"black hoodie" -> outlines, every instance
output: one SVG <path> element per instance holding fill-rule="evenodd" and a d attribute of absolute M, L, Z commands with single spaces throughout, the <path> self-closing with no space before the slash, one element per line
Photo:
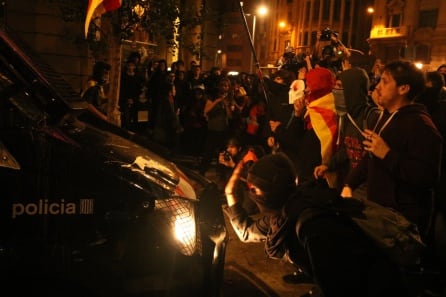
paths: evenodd
<path fill-rule="evenodd" d="M 338 183 L 341 188 L 344 183 L 342 182 L 345 175 L 351 170 L 356 167 L 366 153 L 363 148 L 362 142 L 364 138 L 361 133 L 365 128 L 373 129 L 373 124 L 376 120 L 380 112 L 377 108 L 368 103 L 368 99 L 369 79 L 367 73 L 362 68 L 351 68 L 342 72 L 339 77 L 342 82 L 345 104 L 343 112 L 339 112 L 337 107 L 339 118 L 338 128 L 337 151 L 330 160 L 328 167 L 329 171 L 336 171 L 338 174 Z"/>
<path fill-rule="evenodd" d="M 367 154 L 368 157 L 362 159 L 359 165 L 347 177 L 346 181 L 353 189 L 361 183 L 367 180 L 367 198 L 384 206 L 393 208 L 399 211 L 410 220 L 418 225 L 422 234 L 425 229 L 432 210 L 433 191 L 439 179 L 441 155 L 442 151 L 442 137 L 432 121 L 424 106 L 420 104 L 414 103 L 400 108 L 394 116 L 385 111 L 382 119 L 378 122 L 375 132 L 379 134 L 391 149 L 382 160 L 376 157 Z M 387 121 L 383 130 L 382 128 Z"/>

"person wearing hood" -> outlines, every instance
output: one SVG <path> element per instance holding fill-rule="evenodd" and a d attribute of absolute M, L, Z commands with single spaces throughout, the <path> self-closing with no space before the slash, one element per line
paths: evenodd
<path fill-rule="evenodd" d="M 363 148 L 362 142 L 364 139 L 362 132 L 365 128 L 370 128 L 377 119 L 380 111 L 377 107 L 373 106 L 368 103 L 369 77 L 364 69 L 355 67 L 345 70 L 339 74 L 337 82 L 333 91 L 335 102 L 336 112 L 338 116 L 338 133 L 336 142 L 337 150 L 327 162 L 319 165 L 314 168 L 314 176 L 316 179 L 323 178 L 327 172 L 336 172 L 339 186 L 340 191 L 344 183 L 342 181 L 350 170 L 358 166 L 359 162 L 364 156 L 366 152 Z M 363 186 L 357 189 L 357 193 L 356 197 L 365 196 L 364 183 Z"/>
<path fill-rule="evenodd" d="M 425 82 L 423 74 L 413 63 L 402 61 L 397 61 L 386 64 L 380 81 L 376 87 L 378 103 L 382 106 L 384 111 L 372 128 L 365 129 L 362 134 L 366 139 L 362 142 L 367 153 L 355 169 L 350 171 L 345 180 L 345 184 L 340 196 L 347 198 L 352 197 L 352 190 L 367 181 L 367 199 L 384 206 L 397 210 L 409 220 L 417 225 L 421 235 L 425 238 L 429 231 L 432 217 L 434 201 L 434 191 L 439 179 L 443 140 L 430 115 L 424 105 L 414 102 L 415 98 L 423 91 Z"/>
<path fill-rule="evenodd" d="M 266 130 L 267 132 L 267 144 L 270 149 L 271 147 L 271 152 L 284 152 L 293 162 L 297 167 L 298 161 L 298 152 L 300 145 L 300 138 L 299 133 L 302 133 L 302 123 L 295 122 L 294 109 L 293 104 L 289 102 L 289 92 L 291 83 L 295 80 L 295 75 L 293 72 L 286 69 L 281 69 L 274 73 L 271 80 L 269 79 L 265 79 L 265 84 L 269 93 L 269 99 L 267 105 L 267 117 L 268 126 Z"/>
<path fill-rule="evenodd" d="M 284 139 L 278 139 L 276 133 L 275 133 L 278 126 L 286 127 L 292 115 L 293 109 L 293 105 L 289 103 L 288 94 L 291 84 L 295 79 L 294 73 L 285 69 L 281 69 L 274 73 L 270 79 L 266 78 L 264 80 L 268 95 L 267 107 L 269 131 L 268 136 L 274 137 L 274 141 L 280 143 Z M 281 143 L 286 146 L 289 144 Z"/>
<path fill-rule="evenodd" d="M 301 268 L 316 286 L 306 295 L 330 297 L 356 297 L 409 296 L 404 277 L 398 265 L 390 260 L 366 234 L 347 218 L 363 211 L 360 201 L 356 199 L 342 199 L 336 190 L 318 186 L 317 182 L 300 184 L 291 161 L 283 152 L 263 156 L 249 168 L 247 182 L 250 189 L 250 199 L 256 203 L 260 213 L 251 217 L 242 206 L 242 197 L 236 192 L 236 186 L 242 177 L 243 162 L 239 162 L 225 187 L 226 203 L 224 210 L 239 240 L 245 243 L 263 242 L 265 254 L 270 258 L 289 262 Z"/>
<path fill-rule="evenodd" d="M 299 144 L 295 153 L 296 165 L 296 169 L 299 177 L 302 183 L 313 180 L 313 173 L 314 167 L 328 160 L 334 152 L 335 148 L 337 125 L 337 118 L 332 90 L 334 86 L 335 78 L 332 72 L 326 68 L 318 67 L 309 71 L 306 75 L 306 80 L 305 99 L 294 101 L 294 119 L 290 126 L 294 128 L 295 133 L 294 137 L 299 140 Z M 336 186 L 336 176 L 333 174 L 326 174 L 324 182 L 327 186 L 332 188 Z M 276 133 L 280 136 L 280 128 Z"/>

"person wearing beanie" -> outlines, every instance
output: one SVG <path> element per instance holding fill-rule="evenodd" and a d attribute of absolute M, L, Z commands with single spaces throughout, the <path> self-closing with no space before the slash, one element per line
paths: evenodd
<path fill-rule="evenodd" d="M 299 184 L 293 165 L 289 158 L 283 153 L 264 155 L 248 170 L 247 183 L 250 189 L 250 197 L 257 205 L 260 211 L 255 217 L 248 214 L 241 204 L 241 198 L 234 189 L 239 180 L 244 162 L 239 162 L 225 187 L 226 203 L 224 212 L 238 237 L 243 243 L 263 242 L 265 254 L 270 258 L 288 261 L 303 271 L 307 277 L 306 283 L 314 283 L 315 287 L 311 291 L 311 296 L 338 297 L 351 297 L 366 296 L 370 297 L 393 296 L 408 296 L 400 267 L 389 259 L 352 221 L 347 219 L 349 213 L 362 212 L 362 203 L 356 199 L 341 199 L 336 190 L 321 186 L 316 182 L 303 184 Z"/>
<path fill-rule="evenodd" d="M 293 166 L 289 159 L 282 153 L 266 155 L 260 163 L 254 163 L 248 172 L 247 180 L 252 189 L 254 184 L 263 194 L 251 196 L 257 205 L 265 210 L 279 210 L 282 206 L 288 194 L 294 190 L 296 186 L 296 175 L 294 171 Z"/>

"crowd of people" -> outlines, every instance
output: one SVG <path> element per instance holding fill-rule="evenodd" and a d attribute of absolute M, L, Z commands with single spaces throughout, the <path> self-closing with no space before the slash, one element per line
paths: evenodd
<path fill-rule="evenodd" d="M 319 296 L 426 296 L 412 288 L 406 274 L 412 267 L 404 267 L 394 262 L 345 216 L 339 214 L 342 210 L 355 208 L 354 204 L 362 198 L 396 210 L 416 226 L 428 250 L 419 258 L 423 265 L 434 265 L 441 273 L 439 291 L 432 294 L 444 294 L 444 230 L 444 187 L 440 180 L 444 178 L 443 138 L 446 134 L 443 125 L 446 102 L 440 99 L 445 78 L 437 71 L 423 73 L 410 62 L 394 61 L 384 65 L 374 89 L 370 90 L 370 77 L 362 68 L 354 67 L 332 73 L 332 83 L 328 80 L 327 68 L 318 66 L 306 73 L 304 104 L 295 100 L 293 117 L 284 125 L 293 130 L 294 147 L 279 139 L 279 149 L 259 159 L 248 171 L 246 182 L 250 189 L 250 198 L 259 208 L 259 216 L 250 215 L 243 206 L 235 186 L 241 182 L 242 161 L 237 165 L 225 188 L 227 204 L 226 213 L 239 239 L 244 242 L 264 242 L 266 254 L 272 258 L 286 258 L 297 267 L 299 272 L 310 277 L 317 286 Z M 336 211 L 320 211 L 328 206 Z M 337 121 L 333 126 L 333 112 Z M 313 168 L 311 172 L 303 168 Z"/>
<path fill-rule="evenodd" d="M 268 78 L 245 73 L 235 76 L 228 75 L 216 66 L 204 75 L 200 65 L 192 62 L 188 70 L 182 60 L 174 61 L 169 71 L 165 60 L 159 60 L 143 73 L 139 72 L 139 58 L 136 53 L 128 57 L 121 78 L 119 107 L 121 112 L 122 127 L 148 137 L 172 150 L 199 158 L 198 171 L 205 176 L 213 160 L 217 159 L 218 176 L 225 181 L 226 213 L 240 240 L 247 242 L 265 242 L 265 253 L 272 258 L 286 258 L 315 283 L 323 296 L 412 296 L 405 278 L 405 267 L 400 267 L 389 259 L 351 222 L 335 214 L 315 211 L 315 205 L 319 203 L 348 207 L 350 198 L 367 199 L 398 211 L 417 226 L 422 237 L 430 249 L 425 259 L 446 261 L 433 242 L 444 242 L 444 237 L 438 237 L 438 228 L 444 228 L 446 159 L 443 148 L 443 140 L 446 134 L 445 64 L 436 71 L 424 73 L 408 61 L 380 62 L 369 72 L 348 63 L 348 54 L 336 58 L 324 46 L 319 57 L 306 56 L 296 63 L 284 64 Z M 94 108 L 94 112 L 100 114 L 102 102 L 98 98 L 110 67 L 102 64 L 93 72 L 96 82 L 90 85 L 96 90 L 86 89 L 84 97 Z M 149 113 L 141 121 L 141 109 Z"/>

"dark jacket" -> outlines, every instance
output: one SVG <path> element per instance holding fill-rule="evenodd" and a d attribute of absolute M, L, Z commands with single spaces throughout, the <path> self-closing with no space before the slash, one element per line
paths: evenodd
<path fill-rule="evenodd" d="M 384 206 L 396 209 L 419 226 L 421 233 L 425 231 L 431 214 L 433 199 L 433 190 L 439 178 L 442 147 L 442 138 L 423 105 L 417 104 L 411 104 L 401 108 L 392 118 L 388 112 L 384 112 L 383 118 L 377 124 L 375 132 L 381 136 L 390 148 L 390 150 L 383 160 L 369 155 L 361 160 L 360 164 L 349 175 L 346 179 L 346 183 L 350 185 L 353 189 L 364 181 L 367 181 L 367 198 Z"/>
<path fill-rule="evenodd" d="M 343 180 L 349 171 L 357 167 L 360 161 L 366 155 L 362 142 L 364 138 L 361 133 L 364 129 L 373 129 L 373 125 L 377 120 L 380 110 L 368 103 L 369 78 L 364 70 L 359 68 L 352 68 L 342 72 L 339 77 L 342 82 L 345 104 L 342 111 L 337 106 L 337 112 L 339 117 L 338 128 L 337 151 L 332 157 L 327 165 L 329 171 L 336 171 L 338 174 L 338 183 L 341 188 L 344 185 Z"/>
<path fill-rule="evenodd" d="M 340 199 L 335 190 L 322 188 L 317 184 L 306 184 L 298 187 L 295 192 L 290 195 L 280 213 L 276 215 L 264 215 L 255 219 L 247 215 L 245 211 L 238 203 L 226 209 L 226 213 L 240 240 L 244 242 L 265 242 L 265 252 L 268 257 L 279 259 L 285 258 L 301 268 L 314 279 L 315 283 L 320 287 L 325 297 L 352 296 L 350 297 L 367 296 L 406 296 L 402 285 L 398 268 L 375 246 L 373 242 L 344 215 L 339 215 L 340 211 L 345 214 L 361 211 L 361 206 L 356 199 Z"/>

